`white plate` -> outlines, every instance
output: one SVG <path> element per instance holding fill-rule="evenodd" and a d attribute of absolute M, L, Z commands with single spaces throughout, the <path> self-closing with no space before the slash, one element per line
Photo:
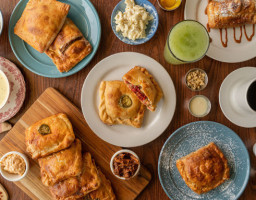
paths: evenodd
<path fill-rule="evenodd" d="M 256 127 L 256 111 L 255 114 L 246 114 L 242 112 L 240 112 L 238 108 L 237 109 L 233 102 L 232 99 L 231 101 L 232 95 L 231 93 L 235 84 L 243 78 L 256 77 L 256 67 L 244 67 L 236 70 L 230 73 L 225 79 L 222 84 L 220 88 L 219 95 L 219 101 L 222 111 L 227 118 L 233 123 L 239 126 L 247 128 L 251 128 Z"/>
<path fill-rule="evenodd" d="M 234 41 L 233 34 L 233 28 L 228 28 L 228 47 L 224 48 L 221 43 L 220 37 L 220 33 L 219 29 L 211 29 L 209 34 L 212 39 L 209 49 L 206 55 L 216 60 L 223 62 L 233 63 L 245 61 L 255 57 L 256 55 L 255 47 L 256 45 L 256 37 L 255 35 L 250 43 L 245 37 L 244 32 L 243 34 L 241 43 L 239 44 Z M 184 18 L 189 19 L 197 20 L 205 26 L 207 25 L 208 19 L 207 15 L 205 13 L 205 9 L 207 5 L 208 0 L 187 0 L 185 5 Z M 252 32 L 252 25 L 246 25 L 246 29 L 249 36 Z M 240 29 L 238 26 L 236 29 L 237 38 L 239 37 Z M 223 31 L 223 40 L 224 36 L 225 31 Z"/>
<path fill-rule="evenodd" d="M 92 131 L 105 141 L 114 145 L 125 147 L 130 147 L 141 146 L 154 140 L 163 133 L 170 123 L 173 117 L 176 105 L 176 92 L 172 80 L 167 72 L 162 65 L 161 65 L 153 59 L 145 55 L 131 52 L 124 52 L 112 55 L 104 59 L 93 68 L 88 75 L 83 85 L 81 97 L 81 105 L 84 117 Z M 109 126 L 104 124 L 100 119 L 98 115 L 99 96 L 98 93 L 100 82 L 104 80 L 122 80 L 123 75 L 136 65 L 147 68 L 150 73 L 152 73 L 162 89 L 165 96 L 160 101 L 155 112 L 146 111 L 142 128 L 135 128 L 124 125 L 117 125 Z"/>

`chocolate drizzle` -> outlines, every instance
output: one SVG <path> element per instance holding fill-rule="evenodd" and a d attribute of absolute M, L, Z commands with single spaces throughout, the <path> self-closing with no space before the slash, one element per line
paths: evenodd
<path fill-rule="evenodd" d="M 239 39 L 236 39 L 236 29 L 237 28 L 233 27 L 233 31 L 234 39 L 236 43 L 241 43 L 242 35 L 242 26 L 240 26 L 240 35 Z"/>
<path fill-rule="evenodd" d="M 247 40 L 250 41 L 251 41 L 255 34 L 255 26 L 253 23 L 253 31 L 250 37 L 248 37 L 246 30 L 245 25 L 243 25 L 244 29 L 244 33 Z"/>
<path fill-rule="evenodd" d="M 227 30 L 227 28 L 225 28 L 225 42 L 223 41 L 222 30 L 223 29 L 218 29 L 220 30 L 220 34 L 222 46 L 226 48 L 228 43 Z"/>

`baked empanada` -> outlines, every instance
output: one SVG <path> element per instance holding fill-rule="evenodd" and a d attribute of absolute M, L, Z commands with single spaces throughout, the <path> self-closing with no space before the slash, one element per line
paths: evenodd
<path fill-rule="evenodd" d="M 75 137 L 72 126 L 66 114 L 60 113 L 41 120 L 32 125 L 26 129 L 25 134 L 26 149 L 31 155 L 33 159 L 35 159 L 52 154 L 53 153 L 69 147 L 75 139 Z"/>
<path fill-rule="evenodd" d="M 183 179 L 188 186 L 196 193 L 201 194 L 209 191 L 215 188 L 221 184 L 228 179 L 230 175 L 228 163 L 225 157 L 219 148 L 212 142 L 211 143 L 184 157 L 177 160 L 176 165 Z"/>
<path fill-rule="evenodd" d="M 121 81 L 102 81 L 100 85 L 99 93 L 100 97 L 99 114 L 101 120 L 105 123 L 109 125 L 118 124 L 124 124 L 132 126 L 137 128 L 141 127 L 143 120 L 145 109 L 144 105 L 140 103 L 140 102 L 134 93 L 130 91 L 130 89 Z"/>
<path fill-rule="evenodd" d="M 82 173 L 81 175 L 77 177 L 73 177 L 60 182 L 54 185 L 49 188 L 52 195 L 56 200 L 76 199 L 82 197 L 95 190 L 99 188 L 101 183 L 101 180 L 99 176 L 98 171 L 93 160 L 92 159 L 91 154 L 87 152 L 83 154 L 83 166 Z"/>
<path fill-rule="evenodd" d="M 256 7 L 255 0 L 225 0 L 221 1 L 217 0 L 209 0 L 207 8 L 208 22 L 210 28 L 224 28 L 240 26 L 246 24 L 256 24 Z"/>
<path fill-rule="evenodd" d="M 92 47 L 90 43 L 86 40 L 81 32 L 71 20 L 67 18 L 61 30 L 54 41 L 46 51 L 46 53 L 52 60 L 57 67 L 60 72 L 67 72 L 70 70 L 82 60 L 92 51 Z"/>
<path fill-rule="evenodd" d="M 38 160 L 40 168 L 41 173 L 41 177 L 42 183 L 46 186 L 51 186 L 63 180 L 67 179 L 71 177 L 75 177 L 80 175 L 82 171 L 82 166 L 81 143 L 79 139 L 76 139 L 72 145 L 67 149 L 61 151 L 40 159 Z"/>
<path fill-rule="evenodd" d="M 64 23 L 67 15 L 70 8 L 70 5 L 54 0 L 29 0 L 23 12 L 21 17 L 16 24 L 14 28 L 14 33 L 38 51 L 42 53 L 49 47 L 54 40 Z"/>
<path fill-rule="evenodd" d="M 136 66 L 128 72 L 123 76 L 123 79 L 125 83 L 130 89 L 138 98 L 150 111 L 154 111 L 156 108 L 157 104 L 162 97 L 163 95 L 162 91 L 160 87 L 153 77 L 146 69 L 141 67 Z"/>

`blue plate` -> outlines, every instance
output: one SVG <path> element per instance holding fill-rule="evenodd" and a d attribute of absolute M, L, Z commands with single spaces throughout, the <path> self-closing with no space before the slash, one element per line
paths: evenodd
<path fill-rule="evenodd" d="M 62 73 L 58 71 L 56 67 L 53 63 L 51 59 L 45 54 L 40 53 L 34 49 L 29 45 L 14 34 L 14 27 L 16 23 L 20 17 L 28 1 L 29 0 L 21 0 L 14 9 L 10 19 L 9 26 L 9 40 L 13 51 L 19 61 L 28 69 L 33 72 L 37 74 L 45 77 L 56 78 L 65 77 L 73 74 L 79 71 L 85 67 L 91 60 L 95 54 L 98 48 L 100 42 L 101 34 L 101 27 L 99 18 L 97 12 L 94 7 L 89 0 L 58 0 L 71 5 L 71 7 L 68 16 L 77 26 L 81 31 L 85 37 L 91 44 L 93 48 L 92 52 L 72 69 L 68 72 Z"/>
<path fill-rule="evenodd" d="M 176 130 L 166 141 L 160 153 L 158 164 L 158 173 L 161 184 L 168 197 L 173 200 L 188 200 L 192 199 L 217 200 L 237 200 L 244 190 L 248 182 L 250 169 L 250 162 L 248 152 L 242 141 L 235 132 L 223 125 L 215 122 L 205 121 L 200 121 L 188 124 Z M 176 160 L 206 145 L 211 142 L 214 142 L 222 151 L 227 159 L 230 169 L 230 179 L 226 181 L 221 185 L 205 194 L 199 195 L 193 192 L 185 183 L 178 171 L 176 165 Z"/>
<path fill-rule="evenodd" d="M 133 45 L 137 45 L 142 44 L 146 42 L 152 38 L 156 32 L 158 27 L 159 20 L 157 11 L 153 4 L 152 4 L 147 0 L 135 0 L 135 4 L 143 7 L 146 8 L 147 12 L 148 12 L 153 16 L 153 20 L 149 21 L 149 24 L 147 25 L 146 34 L 146 38 L 139 39 L 135 40 L 134 41 L 129 39 L 122 36 L 121 32 L 117 32 L 116 29 L 115 17 L 119 11 L 124 12 L 126 7 L 125 0 L 121 0 L 116 6 L 113 11 L 111 17 L 111 23 L 112 29 L 116 36 L 123 42 L 127 44 Z"/>

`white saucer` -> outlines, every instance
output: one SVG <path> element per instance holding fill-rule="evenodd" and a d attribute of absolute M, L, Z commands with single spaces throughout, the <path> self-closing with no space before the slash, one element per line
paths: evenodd
<path fill-rule="evenodd" d="M 235 107 L 233 101 L 231 100 L 232 96 L 232 91 L 237 82 L 244 78 L 255 77 L 256 77 L 256 67 L 244 67 L 236 70 L 230 73 L 224 80 L 220 88 L 219 95 L 219 101 L 222 111 L 227 118 L 233 123 L 239 126 L 247 128 L 251 128 L 256 127 L 256 112 L 254 113 L 244 113 L 240 111 L 239 112 L 239 108 Z"/>

